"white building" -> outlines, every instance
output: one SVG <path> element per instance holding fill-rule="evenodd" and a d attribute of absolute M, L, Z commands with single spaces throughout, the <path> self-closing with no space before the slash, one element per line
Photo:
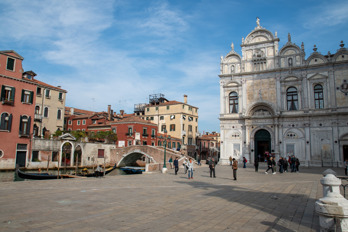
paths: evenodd
<path fill-rule="evenodd" d="M 221 164 L 228 164 L 230 156 L 240 159 L 243 155 L 252 162 L 259 156 L 263 157 L 267 152 L 273 153 L 276 157 L 294 155 L 300 159 L 302 165 L 341 165 L 343 160 L 348 159 L 348 52 L 344 47 L 343 40 L 335 54 L 321 55 L 314 44 L 314 51 L 306 60 L 303 43 L 299 46 L 292 42 L 289 34 L 287 43 L 279 50 L 279 39 L 275 31 L 275 35 L 261 26 L 258 18 L 257 25 L 254 30 L 242 39 L 242 57 L 235 52 L 233 42 L 231 47 L 232 49 L 225 57 L 221 57 L 220 94 Z"/>

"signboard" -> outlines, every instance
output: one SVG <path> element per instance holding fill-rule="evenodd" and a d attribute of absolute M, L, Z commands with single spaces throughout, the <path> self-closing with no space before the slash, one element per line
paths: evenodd
<path fill-rule="evenodd" d="M 121 140 L 119 141 L 118 142 L 118 147 L 125 147 L 125 141 Z"/>

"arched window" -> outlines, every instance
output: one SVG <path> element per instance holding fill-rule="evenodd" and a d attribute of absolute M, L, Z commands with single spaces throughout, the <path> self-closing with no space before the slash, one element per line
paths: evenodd
<path fill-rule="evenodd" d="M 322 85 L 318 84 L 314 86 L 314 98 L 315 108 L 318 109 L 322 109 L 324 108 L 324 104 L 323 89 Z"/>
<path fill-rule="evenodd" d="M 231 92 L 229 95 L 229 112 L 232 113 L 238 113 L 238 94 L 235 92 Z"/>
<path fill-rule="evenodd" d="M 11 130 L 12 118 L 12 114 L 9 115 L 8 113 L 3 113 L 1 114 L 0 129 L 2 130 L 6 130 L 10 131 Z"/>
<path fill-rule="evenodd" d="M 287 90 L 287 110 L 298 110 L 298 96 L 297 89 L 294 87 L 289 87 Z"/>
<path fill-rule="evenodd" d="M 231 68 L 231 73 L 235 73 L 235 65 L 232 65 Z"/>
<path fill-rule="evenodd" d="M 61 111 L 62 110 L 58 109 L 57 114 L 57 119 L 60 120 L 61 118 Z"/>
<path fill-rule="evenodd" d="M 40 106 L 35 106 L 35 114 L 39 115 L 40 113 Z"/>
<path fill-rule="evenodd" d="M 45 107 L 44 110 L 44 117 L 48 117 L 48 107 Z"/>
<path fill-rule="evenodd" d="M 23 135 L 28 136 L 29 136 L 30 132 L 30 129 L 31 117 L 29 117 L 25 115 L 21 116 L 20 117 L 20 121 L 19 134 L 23 136 Z"/>

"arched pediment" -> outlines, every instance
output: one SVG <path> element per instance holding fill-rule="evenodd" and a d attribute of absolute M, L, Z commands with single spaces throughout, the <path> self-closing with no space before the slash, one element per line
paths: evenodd
<path fill-rule="evenodd" d="M 72 141 L 76 141 L 76 138 L 69 133 L 66 133 L 64 134 L 60 136 L 59 135 L 59 140 L 65 140 Z"/>
<path fill-rule="evenodd" d="M 274 38 L 273 34 L 269 31 L 263 28 L 259 28 L 252 31 L 252 32 L 248 34 L 245 40 L 244 45 L 252 44 L 256 43 L 265 42 L 269 42 L 274 40 Z"/>
<path fill-rule="evenodd" d="M 333 57 L 332 60 L 335 62 L 343 61 L 347 61 L 348 59 L 348 52 L 347 50 L 343 48 L 344 49 L 340 49 Z"/>
<path fill-rule="evenodd" d="M 226 56 L 225 60 L 224 58 L 224 63 L 240 63 L 241 61 L 241 59 L 239 55 L 235 54 L 234 55 Z"/>
<path fill-rule="evenodd" d="M 290 55 L 297 54 L 301 53 L 301 49 L 296 45 L 291 43 L 292 44 L 287 44 L 281 48 L 280 53 L 278 53 L 282 56 L 286 56 Z"/>
<path fill-rule="evenodd" d="M 283 135 L 283 139 L 300 139 L 305 137 L 303 132 L 301 130 L 294 128 L 290 128 L 286 130 Z"/>
<path fill-rule="evenodd" d="M 231 81 L 229 82 L 224 85 L 225 88 L 234 87 L 239 87 L 240 85 L 241 84 L 235 81 Z"/>
<path fill-rule="evenodd" d="M 269 103 L 265 102 L 259 102 L 252 104 L 247 111 L 247 116 L 254 117 L 261 117 L 274 116 L 275 114 L 275 112 L 273 108 Z"/>
<path fill-rule="evenodd" d="M 294 76 L 287 76 L 289 77 L 285 77 L 282 81 L 283 82 L 289 82 L 300 81 L 300 79 L 298 77 Z"/>
<path fill-rule="evenodd" d="M 328 62 L 327 58 L 320 54 L 316 52 L 313 54 L 309 57 L 308 57 L 307 61 L 306 61 L 308 65 L 314 65 L 319 64 L 326 63 Z"/>

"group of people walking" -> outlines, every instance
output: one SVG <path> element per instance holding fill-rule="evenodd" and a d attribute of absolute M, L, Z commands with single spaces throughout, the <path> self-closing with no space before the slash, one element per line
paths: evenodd
<path fill-rule="evenodd" d="M 279 159 L 277 163 L 276 162 L 274 157 L 268 157 L 267 160 L 267 169 L 264 174 L 268 174 L 268 171 L 271 170 L 272 172 L 272 174 L 276 174 L 276 166 L 280 167 L 279 168 L 279 172 L 281 173 L 288 172 L 289 165 L 290 167 L 290 171 L 293 172 L 299 172 L 299 170 L 300 162 L 298 158 L 293 155 L 288 157 L 288 159 L 281 157 Z M 256 173 L 258 170 L 258 164 L 259 162 L 257 157 L 254 164 L 255 168 Z"/>

